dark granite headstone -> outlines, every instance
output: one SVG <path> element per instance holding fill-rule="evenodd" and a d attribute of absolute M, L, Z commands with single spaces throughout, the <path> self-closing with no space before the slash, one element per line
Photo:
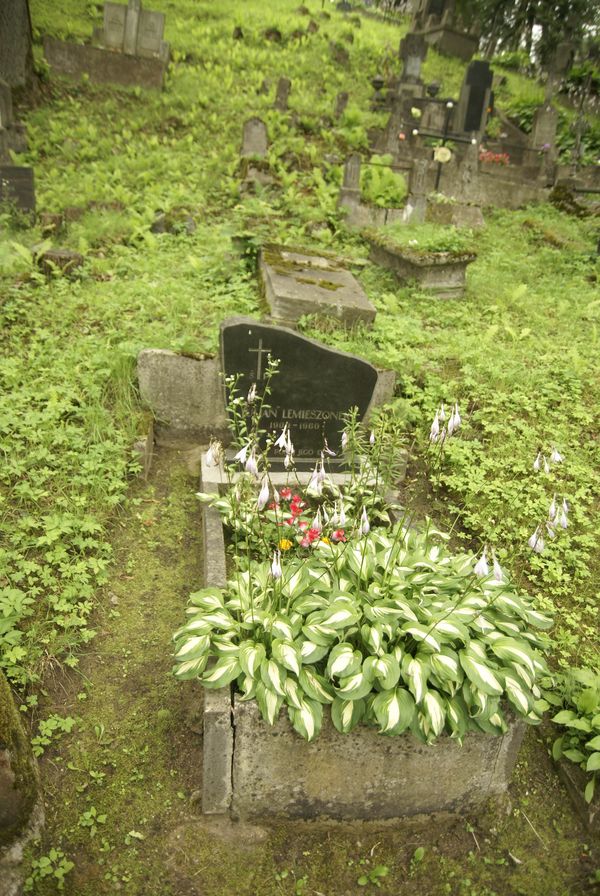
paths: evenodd
<path fill-rule="evenodd" d="M 7 203 L 15 206 L 20 212 L 35 214 L 35 194 L 33 169 L 29 167 L 11 166 L 0 166 L 0 204 Z"/>
<path fill-rule="evenodd" d="M 458 130 L 462 132 L 481 132 L 485 126 L 493 79 L 493 73 L 487 61 L 477 60 L 469 64 L 462 88 L 458 112 Z"/>
<path fill-rule="evenodd" d="M 331 450 L 339 452 L 344 413 L 357 406 L 360 419 L 366 414 L 378 377 L 376 369 L 369 363 L 355 356 L 335 350 L 285 328 L 266 325 L 249 318 L 237 317 L 225 321 L 221 326 L 221 347 L 222 365 L 225 376 L 241 375 L 238 386 L 239 394 L 245 397 L 254 383 L 260 395 L 263 386 L 268 357 L 280 360 L 278 372 L 271 380 L 270 406 L 263 416 L 264 427 L 278 435 L 287 422 L 298 461 L 319 457 L 326 439 Z"/>

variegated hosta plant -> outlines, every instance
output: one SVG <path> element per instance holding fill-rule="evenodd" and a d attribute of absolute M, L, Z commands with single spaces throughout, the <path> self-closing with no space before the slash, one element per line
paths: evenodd
<path fill-rule="evenodd" d="M 474 556 L 448 552 L 440 532 L 407 530 L 398 524 L 394 528 L 374 531 L 346 543 L 321 543 L 309 558 L 293 558 L 275 570 L 265 561 L 237 573 L 225 590 L 208 588 L 191 595 L 188 622 L 175 634 L 175 675 L 181 679 L 198 678 L 206 688 L 219 688 L 234 682 L 240 700 L 256 700 L 263 718 L 273 725 L 283 704 L 296 731 L 309 741 L 319 735 L 324 707 L 330 705 L 332 722 L 340 732 L 349 732 L 360 722 L 378 726 L 381 734 L 398 735 L 408 730 L 428 744 L 445 732 L 460 742 L 469 729 L 501 735 L 507 728 L 506 715 L 510 709 L 530 722 L 539 722 L 542 703 L 536 680 L 547 672 L 543 656 L 551 620 L 534 609 L 530 598 L 502 580 L 477 574 Z"/>

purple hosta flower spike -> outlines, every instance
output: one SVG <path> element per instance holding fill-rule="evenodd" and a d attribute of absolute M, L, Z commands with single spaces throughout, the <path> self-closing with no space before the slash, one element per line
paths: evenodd
<path fill-rule="evenodd" d="M 446 413 L 444 404 L 442 401 L 438 414 L 439 412 L 439 420 L 443 422 L 446 420 Z"/>
<path fill-rule="evenodd" d="M 348 435 L 346 431 L 345 430 L 342 434 L 341 439 L 341 446 L 343 451 L 345 451 L 348 445 L 348 441 L 349 441 Z"/>
<path fill-rule="evenodd" d="M 271 574 L 274 580 L 280 579 L 282 576 L 281 557 L 281 553 L 279 550 L 275 550 L 273 556 L 273 560 L 271 566 Z"/>
<path fill-rule="evenodd" d="M 335 457 L 336 453 L 332 450 L 329 448 L 326 438 L 324 441 L 324 445 L 323 452 L 324 454 L 330 457 Z"/>
<path fill-rule="evenodd" d="M 360 530 L 363 535 L 367 535 L 370 530 L 370 524 L 367 515 L 366 510 L 363 506 L 361 517 L 361 523 Z"/>
<path fill-rule="evenodd" d="M 315 464 L 315 467 L 311 475 L 311 477 L 307 487 L 307 492 L 318 495 L 320 495 L 322 491 L 322 484 L 320 479 L 319 474 L 318 464 Z"/>
<path fill-rule="evenodd" d="M 253 404 L 256 398 L 257 388 L 255 383 L 253 383 L 247 395 L 247 404 Z"/>
<path fill-rule="evenodd" d="M 554 495 L 548 511 L 548 518 L 551 522 L 555 521 L 557 514 L 556 495 Z"/>
<path fill-rule="evenodd" d="M 340 501 L 340 510 L 338 519 L 338 523 L 340 528 L 344 528 L 347 523 L 347 515 L 342 501 Z"/>
<path fill-rule="evenodd" d="M 287 450 L 286 449 L 288 436 L 288 424 L 285 424 L 283 429 L 277 440 L 274 442 L 274 447 L 278 448 L 283 451 Z"/>
<path fill-rule="evenodd" d="M 255 455 L 254 449 L 253 448 L 250 454 L 246 461 L 245 466 L 245 470 L 250 473 L 258 479 L 258 467 Z"/>
<path fill-rule="evenodd" d="M 544 455 L 543 458 L 543 464 L 544 472 L 548 474 L 549 472 L 550 474 L 550 466 L 546 457 Z"/>
<path fill-rule="evenodd" d="M 458 408 L 457 402 L 454 407 L 447 427 L 448 431 L 448 435 L 451 436 L 459 427 L 461 423 L 461 419 Z"/>
<path fill-rule="evenodd" d="M 316 529 L 320 531 L 322 530 L 323 526 L 322 518 L 321 513 L 321 509 L 319 508 L 312 522 L 311 527 L 312 529 Z"/>
<path fill-rule="evenodd" d="M 322 452 L 321 457 L 321 462 L 317 474 L 319 483 L 322 484 L 327 478 L 327 474 L 324 465 L 324 456 Z"/>
<path fill-rule="evenodd" d="M 568 515 L 569 507 L 567 501 L 563 498 L 561 510 L 559 517 L 559 523 L 562 528 L 565 529 L 568 527 Z"/>
<path fill-rule="evenodd" d="M 440 445 L 443 445 L 445 441 L 448 434 L 447 431 L 446 426 L 444 426 L 441 431 L 439 437 L 439 441 Z"/>
<path fill-rule="evenodd" d="M 268 481 L 266 475 L 262 480 L 261 484 L 261 488 L 258 496 L 257 503 L 258 510 L 262 511 L 266 505 L 269 499 L 269 486 Z"/>
<path fill-rule="evenodd" d="M 537 526 L 534 532 L 528 540 L 528 544 L 531 549 L 535 552 L 540 554 L 544 551 L 545 547 L 544 539 L 540 531 L 540 526 Z"/>
<path fill-rule="evenodd" d="M 250 451 L 251 444 L 249 443 L 241 448 L 234 457 L 234 460 L 239 461 L 243 466 L 246 462 L 249 449 Z"/>
<path fill-rule="evenodd" d="M 289 469 L 293 461 L 292 462 L 292 457 L 290 454 L 286 453 L 284 460 L 284 467 L 287 471 Z"/>
<path fill-rule="evenodd" d="M 440 430 L 439 423 L 439 412 L 436 412 L 430 431 L 429 440 L 434 443 L 438 440 Z"/>
<path fill-rule="evenodd" d="M 550 459 L 553 463 L 563 463 L 564 458 L 555 447 L 553 447 Z"/>
<path fill-rule="evenodd" d="M 541 460 L 542 456 L 540 452 L 538 452 L 538 453 L 533 464 L 533 470 L 537 472 L 541 469 Z"/>
<path fill-rule="evenodd" d="M 280 502 L 280 495 L 277 489 L 273 487 L 273 499 L 276 506 L 279 506 Z"/>
<path fill-rule="evenodd" d="M 477 576 L 481 577 L 485 577 L 489 575 L 489 565 L 487 560 L 486 551 L 485 546 L 480 558 L 474 567 L 474 572 Z"/>
<path fill-rule="evenodd" d="M 545 524 L 548 537 L 553 540 L 556 536 L 555 524 L 552 520 L 547 520 Z"/>
<path fill-rule="evenodd" d="M 370 432 L 369 441 L 369 442 L 372 447 L 375 443 L 375 435 L 374 431 L 372 431 Z"/>
<path fill-rule="evenodd" d="M 494 551 L 492 549 L 493 569 L 493 575 L 495 580 L 499 582 L 505 582 L 506 578 L 505 574 L 496 556 Z"/>

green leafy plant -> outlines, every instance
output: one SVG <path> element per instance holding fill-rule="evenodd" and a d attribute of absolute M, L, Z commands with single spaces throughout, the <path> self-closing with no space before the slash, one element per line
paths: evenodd
<path fill-rule="evenodd" d="M 364 232 L 368 238 L 384 246 L 395 249 L 417 256 L 428 256 L 442 254 L 457 257 L 476 254 L 474 233 L 470 230 L 448 226 L 433 224 L 427 224 L 418 226 L 399 224 L 393 224 L 380 229 L 368 228 Z"/>
<path fill-rule="evenodd" d="M 33 892 L 35 887 L 39 882 L 52 877 L 57 890 L 61 892 L 64 890 L 66 876 L 72 871 L 75 866 L 73 862 L 67 858 L 63 851 L 52 847 L 47 854 L 43 855 L 40 858 L 31 860 L 31 873 L 26 879 L 24 885 L 24 891 L 27 893 Z"/>
<path fill-rule="evenodd" d="M 592 801 L 600 774 L 600 674 L 588 668 L 572 669 L 559 677 L 557 686 L 552 690 L 545 691 L 545 696 L 549 702 L 562 708 L 552 717 L 552 721 L 562 729 L 563 733 L 558 736 L 553 743 L 552 754 L 556 760 L 564 758 L 578 765 L 588 775 L 584 795 L 588 803 Z"/>
<path fill-rule="evenodd" d="M 391 169 L 392 161 L 392 155 L 373 155 L 368 163 L 362 164 L 361 169 L 360 185 L 362 198 L 367 202 L 377 206 L 386 208 L 403 206 L 408 192 L 406 180 L 403 175 Z"/>

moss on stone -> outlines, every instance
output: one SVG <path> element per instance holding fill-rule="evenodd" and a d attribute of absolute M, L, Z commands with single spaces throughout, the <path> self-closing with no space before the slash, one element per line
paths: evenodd
<path fill-rule="evenodd" d="M 6 827 L 0 827 L 0 846 L 7 844 L 17 836 L 27 823 L 34 807 L 37 798 L 38 788 L 37 770 L 29 741 L 24 730 L 19 713 L 14 703 L 9 685 L 3 673 L 0 670 L 0 749 L 8 752 L 11 771 L 14 775 L 14 788 L 18 805 L 16 822 Z"/>

